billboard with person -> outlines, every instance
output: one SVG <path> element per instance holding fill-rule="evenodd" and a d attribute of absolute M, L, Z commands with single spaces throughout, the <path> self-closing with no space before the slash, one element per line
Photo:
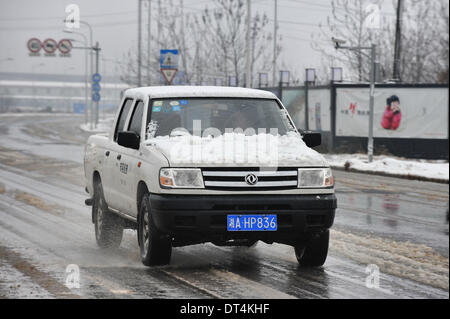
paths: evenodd
<path fill-rule="evenodd" d="M 381 121 L 381 125 L 384 129 L 391 130 L 396 130 L 399 128 L 401 121 L 401 117 L 402 115 L 400 107 L 400 101 L 398 97 L 399 96 L 393 95 L 389 97 L 388 97 L 386 101 L 386 108 L 383 114 L 382 120 Z"/>
<path fill-rule="evenodd" d="M 383 138 L 411 138 L 434 139 L 448 139 L 448 88 L 405 87 L 401 88 L 396 88 L 376 88 L 375 93 L 374 116 L 374 137 Z M 369 88 L 336 88 L 336 136 L 345 136 L 368 137 L 369 105 Z"/>

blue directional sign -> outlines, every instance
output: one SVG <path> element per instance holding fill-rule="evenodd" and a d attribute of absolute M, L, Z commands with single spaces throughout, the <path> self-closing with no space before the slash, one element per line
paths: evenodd
<path fill-rule="evenodd" d="M 99 93 L 95 92 L 96 93 L 93 93 L 92 97 L 92 101 L 95 102 L 99 102 L 101 98 L 101 95 Z"/>
<path fill-rule="evenodd" d="M 178 67 L 178 61 L 179 51 L 175 49 L 176 50 L 160 50 L 160 69 L 177 69 Z"/>
<path fill-rule="evenodd" d="M 96 73 L 92 75 L 92 81 L 95 82 L 100 82 L 102 78 L 100 74 L 98 73 Z"/>
<path fill-rule="evenodd" d="M 99 83 L 100 82 L 94 82 L 92 85 L 92 87 L 93 91 L 98 93 L 101 89 L 101 87 Z"/>
<path fill-rule="evenodd" d="M 85 103 L 73 103 L 73 109 L 74 113 L 81 114 L 85 112 Z"/>

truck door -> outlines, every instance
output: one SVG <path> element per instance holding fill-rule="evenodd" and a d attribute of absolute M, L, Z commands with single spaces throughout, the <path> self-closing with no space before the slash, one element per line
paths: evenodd
<path fill-rule="evenodd" d="M 119 164 L 119 173 L 116 173 L 116 176 L 119 176 L 119 180 L 116 184 L 122 200 L 118 204 L 118 210 L 124 213 L 134 216 L 132 213 L 136 200 L 137 175 L 139 158 L 140 158 L 140 150 L 119 146 L 120 157 Z M 126 131 L 135 132 L 140 138 L 142 133 L 142 122 L 144 110 L 144 102 L 141 100 L 137 100 L 133 109 L 131 115 Z"/>
<path fill-rule="evenodd" d="M 132 97 L 124 100 L 117 121 L 112 142 L 109 148 L 105 151 L 104 158 L 104 172 L 102 176 L 102 183 L 105 199 L 109 206 L 118 210 L 119 203 L 121 202 L 121 195 L 117 184 L 119 181 L 118 175 L 120 172 L 120 160 L 121 148 L 117 143 L 117 136 L 119 131 L 124 131 L 128 119 L 131 112 L 133 101 Z"/>

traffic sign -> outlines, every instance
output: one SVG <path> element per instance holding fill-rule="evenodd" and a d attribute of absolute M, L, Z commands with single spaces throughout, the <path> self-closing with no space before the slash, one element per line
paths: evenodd
<path fill-rule="evenodd" d="M 93 93 L 92 98 L 93 102 L 99 102 L 101 98 L 101 96 L 98 92 L 94 92 L 96 93 Z"/>
<path fill-rule="evenodd" d="M 99 92 L 101 90 L 101 86 L 100 86 L 99 82 L 95 82 L 92 84 L 92 88 L 94 92 Z"/>
<path fill-rule="evenodd" d="M 178 50 L 160 50 L 160 69 L 177 69 L 178 67 Z"/>
<path fill-rule="evenodd" d="M 30 38 L 27 43 L 27 47 L 31 53 L 37 53 L 41 50 L 42 46 L 42 44 L 40 40 L 36 38 Z"/>
<path fill-rule="evenodd" d="M 85 112 L 85 107 L 86 107 L 85 103 L 73 103 L 73 109 L 74 113 L 76 113 L 81 114 Z"/>
<path fill-rule="evenodd" d="M 58 44 L 58 48 L 61 53 L 64 54 L 69 54 L 72 48 L 72 44 L 70 40 L 68 39 L 61 39 Z"/>
<path fill-rule="evenodd" d="M 178 70 L 176 69 L 168 68 L 170 69 L 165 68 L 161 68 L 161 72 L 166 81 L 169 85 L 171 84 Z"/>
<path fill-rule="evenodd" d="M 96 73 L 92 75 L 92 81 L 95 82 L 100 82 L 102 78 L 100 74 L 98 73 Z"/>
<path fill-rule="evenodd" d="M 43 44 L 42 48 L 43 46 L 44 51 L 48 54 L 53 54 L 56 50 L 58 45 L 56 41 L 53 39 L 49 39 L 51 38 L 44 40 Z"/>

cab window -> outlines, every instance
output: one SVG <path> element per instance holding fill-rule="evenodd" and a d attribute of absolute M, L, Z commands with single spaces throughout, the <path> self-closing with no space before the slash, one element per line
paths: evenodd
<path fill-rule="evenodd" d="M 138 101 L 135 107 L 133 112 L 128 130 L 129 131 L 135 132 L 139 137 L 141 133 L 142 119 L 143 115 L 144 105 L 143 101 Z"/>
<path fill-rule="evenodd" d="M 119 115 L 116 128 L 114 134 L 114 141 L 118 141 L 117 140 L 118 133 L 124 130 L 125 121 L 126 121 L 129 111 L 130 111 L 133 100 L 134 99 L 126 99 L 124 102 L 123 106 Z"/>

